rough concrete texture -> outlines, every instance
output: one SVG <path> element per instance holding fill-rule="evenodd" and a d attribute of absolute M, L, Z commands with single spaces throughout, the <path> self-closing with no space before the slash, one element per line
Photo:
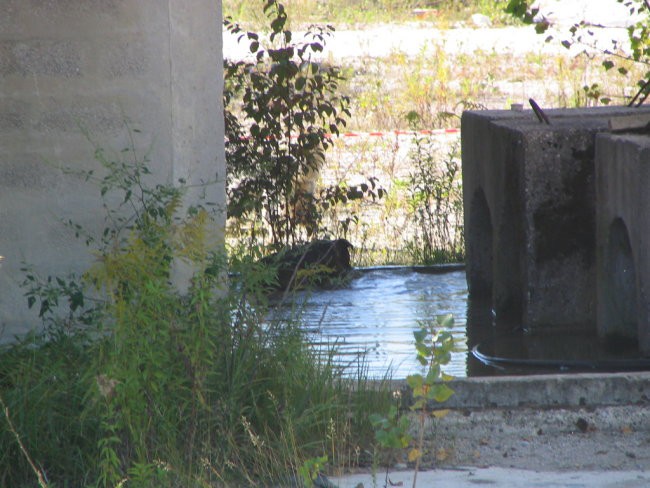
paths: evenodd
<path fill-rule="evenodd" d="M 427 438 L 429 450 L 434 453 L 442 451 L 449 457 L 439 455 L 436 463 L 432 460 L 430 466 L 453 466 L 457 465 L 492 466 L 550 471 L 579 470 L 634 469 L 650 469 L 650 454 L 647 449 L 650 432 L 648 425 L 650 415 L 647 409 L 628 406 L 585 409 L 559 409 L 541 410 L 536 408 L 471 411 L 452 411 L 445 417 L 430 424 Z"/>
<path fill-rule="evenodd" d="M 224 206 L 225 157 L 223 147 L 221 4 L 219 0 L 95 0 L 43 1 L 3 0 L 0 18 L 0 255 L 5 257 L 0 275 L 0 343 L 23 333 L 39 322 L 28 312 L 20 285 L 22 261 L 32 264 L 42 276 L 80 271 L 91 259 L 86 247 L 60 221 L 69 219 L 94 232 L 103 228 L 99 188 L 64 173 L 60 169 L 87 170 L 99 168 L 93 157 L 96 147 L 103 147 L 108 158 L 117 158 L 125 147 L 134 149 L 139 159 L 147 158 L 156 182 L 175 183 L 180 177 L 192 184 L 214 182 L 209 187 L 195 189 L 188 202 L 204 190 L 208 200 Z M 225 213 L 221 213 L 216 227 L 222 227 Z M 121 157 L 132 158 L 132 152 Z"/>
<path fill-rule="evenodd" d="M 578 471 L 552 472 L 524 469 L 493 467 L 456 467 L 458 468 L 431 470 L 418 473 L 416 487 L 454 488 L 474 488 L 481 485 L 503 488 L 644 488 L 650 484 L 650 475 L 641 470 L 615 471 Z M 393 471 L 387 474 L 382 472 L 375 475 L 361 474 L 332 479 L 337 488 L 365 488 L 398 486 L 411 487 L 414 481 L 414 471 Z"/>
<path fill-rule="evenodd" d="M 599 335 L 604 338 L 615 336 L 638 341 L 640 351 L 646 355 L 650 354 L 650 298 L 647 291 L 650 286 L 650 238 L 648 234 L 650 223 L 650 199 L 647 192 L 650 182 L 650 136 L 640 134 L 602 134 L 597 137 L 596 150 L 597 214 L 598 312 L 597 319 Z"/>
<path fill-rule="evenodd" d="M 544 375 L 523 377 L 471 378 L 456 380 L 450 383 L 455 393 L 445 404 L 430 405 L 432 409 L 449 409 L 443 417 L 425 416 L 422 472 L 418 474 L 416 486 L 461 487 L 485 484 L 502 487 L 641 487 L 650 485 L 650 408 L 650 373 Z M 339 488 L 384 486 L 413 485 L 413 464 L 402 458 L 389 470 L 389 484 L 382 469 L 330 477 Z M 417 414 L 411 413 L 413 434 L 417 434 L 419 425 Z"/>
<path fill-rule="evenodd" d="M 430 467 L 471 466 L 491 466 L 552 471 L 614 469 L 650 469 L 650 454 L 646 453 L 650 434 L 650 373 L 639 373 L 545 375 L 471 378 L 457 379 L 449 383 L 455 394 L 442 405 L 431 403 L 430 409 L 452 409 L 445 417 L 438 419 L 428 418 L 426 427 Z"/>
<path fill-rule="evenodd" d="M 551 124 L 539 122 L 532 110 L 465 112 L 462 121 L 462 147 L 468 286 L 472 296 L 484 296 L 493 303 L 497 321 L 533 329 L 552 327 L 593 328 L 596 316 L 595 181 L 595 135 L 609 130 L 609 118 L 632 113 L 650 113 L 650 108 L 603 107 L 587 109 L 558 109 L 545 111 Z"/>
<path fill-rule="evenodd" d="M 514 408 L 532 406 L 539 408 L 563 408 L 650 404 L 650 374 L 643 372 L 630 372 L 628 373 L 596 373 L 490 377 L 458 378 L 449 383 L 456 393 L 445 404 L 451 408 Z"/>

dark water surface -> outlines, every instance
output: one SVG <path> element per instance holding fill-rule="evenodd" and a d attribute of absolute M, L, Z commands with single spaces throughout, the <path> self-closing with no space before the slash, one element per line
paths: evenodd
<path fill-rule="evenodd" d="M 464 270 L 433 274 L 408 268 L 389 268 L 360 270 L 347 287 L 339 289 L 299 292 L 296 297 L 304 326 L 319 343 L 330 344 L 337 343 L 341 362 L 350 361 L 361 352 L 365 352 L 365 359 L 371 376 L 382 376 L 390 367 L 393 378 L 403 378 L 410 374 L 422 372 L 422 368 L 415 358 L 413 331 L 418 330 L 420 322 L 434 320 L 437 315 L 452 313 L 455 320 L 453 333 L 461 347 L 466 347 L 467 288 Z M 457 377 L 467 376 L 468 351 L 454 353 L 446 372 Z M 282 313 L 290 313 L 286 308 Z"/>

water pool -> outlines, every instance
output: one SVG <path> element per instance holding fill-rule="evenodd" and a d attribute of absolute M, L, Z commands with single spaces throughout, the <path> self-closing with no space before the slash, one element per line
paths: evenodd
<path fill-rule="evenodd" d="M 503 321 L 496 326 L 489 304 L 468 301 L 465 272 L 457 266 L 441 268 L 387 267 L 357 270 L 348 286 L 337 289 L 295 293 L 291 306 L 278 307 L 275 311 L 285 318 L 300 311 L 301 322 L 316 344 L 337 347 L 337 360 L 342 364 L 352 363 L 363 352 L 370 377 L 382 377 L 389 369 L 393 379 L 404 378 L 410 374 L 424 372 L 416 360 L 413 331 L 418 330 L 421 322 L 435 320 L 436 315 L 451 314 L 456 318 L 452 334 L 464 351 L 453 354 L 451 363 L 444 368 L 446 372 L 456 377 L 509 374 L 528 374 L 597 371 L 617 371 L 650 370 L 650 358 L 640 356 L 637 343 L 619 343 L 612 345 L 598 339 L 595 327 L 574 329 L 543 326 L 537 330 L 524 330 L 519 323 Z M 478 360 L 470 350 L 477 345 L 490 366 Z"/>
<path fill-rule="evenodd" d="M 295 296 L 293 311 L 299 310 L 302 323 L 318 344 L 337 344 L 340 359 L 343 363 L 353 360 L 360 352 L 365 354 L 366 365 L 371 376 L 381 376 L 390 368 L 393 378 L 401 378 L 423 370 L 415 358 L 413 331 L 418 330 L 420 322 L 435 319 L 436 315 L 452 313 L 456 322 L 452 331 L 461 347 L 467 347 L 466 321 L 468 300 L 465 272 L 461 270 L 432 273 L 433 268 L 382 267 L 355 271 L 355 276 L 347 287 L 337 289 L 299 292 Z M 457 377 L 467 377 L 468 351 L 454 353 L 446 372 Z M 293 313 L 286 306 L 277 311 L 281 314 Z"/>

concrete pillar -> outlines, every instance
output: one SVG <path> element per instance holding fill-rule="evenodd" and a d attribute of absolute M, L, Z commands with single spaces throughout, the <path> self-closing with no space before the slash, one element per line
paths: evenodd
<path fill-rule="evenodd" d="M 596 317 L 596 268 L 595 151 L 595 135 L 609 130 L 609 119 L 614 116 L 633 113 L 650 112 L 650 108 L 603 107 L 582 109 L 546 110 L 550 124 L 540 123 L 531 110 L 464 112 L 462 122 L 462 150 L 468 285 L 471 293 L 491 300 L 499 323 L 531 329 L 559 327 L 593 331 Z"/>
<path fill-rule="evenodd" d="M 38 323 L 33 313 L 27 313 L 21 285 L 21 262 L 31 263 L 42 275 L 80 272 L 92 259 L 86 248 L 61 221 L 71 220 L 97 232 L 103 227 L 99 189 L 62 172 L 61 168 L 84 170 L 98 167 L 94 160 L 95 148 L 102 147 L 108 157 L 119 157 L 123 148 L 133 148 L 138 158 L 146 158 L 157 182 L 174 183 L 181 177 L 191 184 L 210 183 L 193 189 L 186 202 L 202 197 L 221 208 L 215 231 L 221 234 L 225 220 L 225 160 L 223 142 L 221 0 L 72 0 L 64 2 L 38 2 L 19 0 L 3 0 L 0 17 L 0 255 L 5 256 L 0 273 L 0 324 L 3 328 L 0 342 L 23 333 Z"/>
<path fill-rule="evenodd" d="M 597 242 L 598 268 L 597 272 L 598 306 L 597 320 L 599 336 L 607 342 L 634 343 L 644 355 L 650 355 L 650 302 L 648 292 L 650 284 L 650 236 L 648 232 L 650 225 L 650 139 L 648 135 L 627 134 L 623 135 L 601 134 L 597 139 L 596 154 L 597 208 Z"/>

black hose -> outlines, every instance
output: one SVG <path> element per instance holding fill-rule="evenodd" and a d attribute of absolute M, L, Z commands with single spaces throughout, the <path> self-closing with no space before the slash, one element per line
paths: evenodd
<path fill-rule="evenodd" d="M 472 348 L 472 353 L 478 360 L 487 365 L 501 369 L 551 370 L 564 371 L 620 372 L 631 371 L 641 371 L 650 370 L 650 358 L 613 359 L 597 360 L 555 360 L 512 358 L 489 356 L 479 351 L 480 343 Z"/>

